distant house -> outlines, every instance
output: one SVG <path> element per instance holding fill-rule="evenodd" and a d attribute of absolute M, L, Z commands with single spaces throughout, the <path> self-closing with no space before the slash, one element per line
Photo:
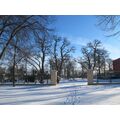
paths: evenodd
<path fill-rule="evenodd" d="M 113 60 L 113 71 L 117 73 L 120 72 L 120 58 Z"/>

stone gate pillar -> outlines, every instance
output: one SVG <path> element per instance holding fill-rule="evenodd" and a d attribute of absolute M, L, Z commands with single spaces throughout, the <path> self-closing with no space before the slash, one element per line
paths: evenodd
<path fill-rule="evenodd" d="M 88 68 L 87 75 L 88 85 L 92 85 L 93 83 L 93 70 L 89 69 Z"/>
<path fill-rule="evenodd" d="M 51 73 L 51 84 L 56 85 L 57 83 L 57 71 L 56 70 L 52 70 Z"/>

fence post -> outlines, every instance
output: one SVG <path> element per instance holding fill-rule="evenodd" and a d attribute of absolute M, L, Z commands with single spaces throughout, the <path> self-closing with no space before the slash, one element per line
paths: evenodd
<path fill-rule="evenodd" d="M 56 70 L 52 70 L 51 73 L 51 84 L 56 85 L 57 83 L 57 71 Z"/>
<path fill-rule="evenodd" d="M 88 68 L 87 75 L 88 85 L 92 85 L 93 83 L 93 70 L 89 69 Z"/>

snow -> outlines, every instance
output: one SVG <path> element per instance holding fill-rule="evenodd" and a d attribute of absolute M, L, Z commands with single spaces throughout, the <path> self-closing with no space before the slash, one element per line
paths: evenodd
<path fill-rule="evenodd" d="M 72 104 L 72 105 L 76 104 L 85 105 L 104 105 L 120 104 L 120 84 L 108 85 L 87 85 L 87 81 L 85 80 L 77 79 L 75 80 L 62 80 L 59 84 L 55 86 L 47 85 L 42 86 L 38 85 L 33 85 L 19 86 L 13 87 L 9 85 L 1 86 L 0 87 L 0 105 L 25 105 L 23 104 L 30 105 L 67 105 Z"/>

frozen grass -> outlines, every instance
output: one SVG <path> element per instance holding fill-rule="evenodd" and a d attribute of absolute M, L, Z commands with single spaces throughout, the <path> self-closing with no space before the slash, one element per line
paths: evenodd
<path fill-rule="evenodd" d="M 97 105 L 102 104 L 109 105 L 116 104 L 120 104 L 120 84 L 114 85 L 92 85 L 88 86 L 86 81 L 78 79 L 76 80 L 70 80 L 72 81 L 65 80 L 61 81 L 59 85 L 53 86 L 41 86 L 37 85 L 21 86 L 11 87 L 13 86 L 0 86 L 0 105 L 22 105 L 26 104 L 31 105 L 31 104 L 38 105 L 44 105 L 42 104 L 49 105 L 56 105 L 73 104 L 90 105 L 94 104 Z"/>

